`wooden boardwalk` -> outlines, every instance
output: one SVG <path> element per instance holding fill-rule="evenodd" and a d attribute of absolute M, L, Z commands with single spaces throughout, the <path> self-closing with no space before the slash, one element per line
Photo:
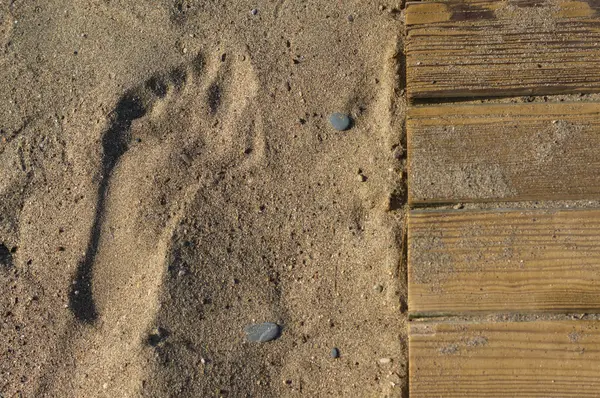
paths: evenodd
<path fill-rule="evenodd" d="M 410 397 L 600 397 L 600 208 L 594 205 L 600 198 L 600 102 L 580 101 L 577 94 L 600 92 L 600 0 L 425 0 L 406 4 L 406 88 L 411 104 L 407 117 L 409 224 L 408 228 Z M 508 101 L 502 98 L 524 95 L 550 97 Z M 486 98 L 484 103 L 463 103 L 466 97 Z M 555 98 L 554 94 L 570 94 L 570 98 Z M 467 210 L 456 204 L 470 204 Z"/>

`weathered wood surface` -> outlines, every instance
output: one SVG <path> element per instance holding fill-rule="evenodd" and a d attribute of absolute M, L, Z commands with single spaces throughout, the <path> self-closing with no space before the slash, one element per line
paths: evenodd
<path fill-rule="evenodd" d="M 406 10 L 407 37 L 406 42 L 407 82 L 407 94 L 413 98 L 454 97 L 574 93 L 600 91 L 600 0 L 574 1 L 570 0 L 446 0 L 440 1 L 408 2 Z"/>
<path fill-rule="evenodd" d="M 446 105 L 415 107 L 409 109 L 407 123 L 408 147 L 409 203 L 535 200 L 600 199 L 600 103 L 574 103 L 543 103 L 476 105 Z"/>
<path fill-rule="evenodd" d="M 468 323 L 419 323 L 411 325 L 409 338 L 410 398 L 425 398 L 442 397 L 446 398 L 521 397 L 533 398 L 566 397 L 580 398 L 600 396 L 600 333 L 598 323 L 589 321 L 530 322 Z"/>
<path fill-rule="evenodd" d="M 470 313 L 524 312 L 600 313 L 600 209 L 588 210 L 493 210 L 477 211 L 436 210 L 412 211 L 409 216 L 408 241 L 409 286 L 408 301 L 409 311 L 413 316 Z"/>

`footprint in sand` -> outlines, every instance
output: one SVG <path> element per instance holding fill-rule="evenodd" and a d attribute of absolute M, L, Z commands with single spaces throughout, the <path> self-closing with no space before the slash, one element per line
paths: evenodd
<path fill-rule="evenodd" d="M 223 170 L 248 167 L 261 159 L 264 153 L 264 139 L 253 99 L 259 88 L 247 54 L 239 53 L 226 59 L 219 54 L 198 55 L 190 62 L 165 73 L 155 75 L 124 93 L 116 105 L 101 140 L 103 154 L 93 223 L 86 252 L 78 265 L 69 294 L 69 307 L 81 332 L 79 338 L 64 344 L 72 348 L 75 361 L 74 369 L 68 369 L 70 384 L 54 383 L 52 394 L 63 396 L 94 396 L 119 392 L 119 396 L 134 396 L 141 384 L 138 375 L 142 374 L 143 361 L 142 350 L 159 307 L 158 296 L 165 277 L 170 240 L 205 179 L 217 179 Z"/>

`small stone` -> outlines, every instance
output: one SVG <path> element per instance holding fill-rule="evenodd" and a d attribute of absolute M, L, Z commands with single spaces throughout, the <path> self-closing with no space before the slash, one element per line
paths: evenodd
<path fill-rule="evenodd" d="M 347 130 L 352 126 L 352 122 L 351 118 L 347 115 L 342 113 L 334 113 L 329 116 L 329 121 L 333 128 L 339 131 L 343 131 Z"/>
<path fill-rule="evenodd" d="M 353 15 L 349 15 L 348 14 L 347 19 L 349 22 L 353 22 L 354 21 L 354 17 Z"/>
<path fill-rule="evenodd" d="M 338 358 L 340 357 L 340 353 L 338 348 L 334 348 L 332 349 L 330 354 L 332 358 Z"/>
<path fill-rule="evenodd" d="M 396 373 L 392 373 L 392 374 L 388 376 L 388 378 L 390 381 L 390 383 L 392 386 L 393 387 L 400 384 L 402 380 L 401 380 L 400 376 Z"/>
<path fill-rule="evenodd" d="M 148 336 L 147 340 L 148 344 L 154 347 L 156 347 L 157 346 L 169 336 L 169 332 L 165 329 L 161 327 L 157 327 L 152 330 L 152 331 Z"/>
<path fill-rule="evenodd" d="M 379 363 L 382 364 L 387 364 L 391 363 L 391 358 L 381 358 L 380 360 L 379 358 Z"/>
<path fill-rule="evenodd" d="M 281 331 L 281 327 L 274 323 L 269 322 L 265 322 L 265 323 L 249 325 L 244 329 L 246 334 L 246 339 L 251 342 L 267 342 L 276 339 L 280 336 Z"/>
<path fill-rule="evenodd" d="M 405 152 L 401 145 L 399 145 L 395 147 L 393 151 L 393 157 L 397 160 L 403 159 L 402 158 Z"/>
<path fill-rule="evenodd" d="M 383 286 L 380 284 L 378 284 L 373 286 L 373 290 L 378 293 L 381 293 L 383 290 Z"/>
<path fill-rule="evenodd" d="M 356 178 L 357 178 L 357 181 L 361 182 L 365 182 L 367 179 L 367 177 L 362 174 L 358 174 Z"/>
<path fill-rule="evenodd" d="M 251 15 L 256 15 L 258 14 L 258 10 L 257 9 L 253 9 L 250 11 Z"/>

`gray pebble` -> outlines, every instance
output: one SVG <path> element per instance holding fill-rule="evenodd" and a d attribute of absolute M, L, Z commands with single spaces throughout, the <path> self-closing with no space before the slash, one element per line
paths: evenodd
<path fill-rule="evenodd" d="M 333 128 L 339 131 L 343 131 L 347 130 L 352 126 L 352 122 L 351 118 L 347 115 L 342 113 L 334 113 L 329 116 L 329 121 Z"/>
<path fill-rule="evenodd" d="M 383 286 L 380 284 L 378 284 L 373 286 L 373 290 L 378 293 L 381 293 L 383 290 Z"/>
<path fill-rule="evenodd" d="M 256 15 L 258 14 L 258 10 L 257 9 L 253 9 L 250 11 L 251 15 Z"/>
<path fill-rule="evenodd" d="M 338 348 L 334 348 L 331 350 L 331 354 L 330 354 L 332 358 L 338 358 L 340 357 L 340 353 Z"/>
<path fill-rule="evenodd" d="M 246 339 L 251 342 L 267 342 L 276 339 L 280 336 L 281 330 L 280 326 L 274 323 L 269 322 L 265 322 L 265 323 L 249 325 L 245 327 Z"/>

